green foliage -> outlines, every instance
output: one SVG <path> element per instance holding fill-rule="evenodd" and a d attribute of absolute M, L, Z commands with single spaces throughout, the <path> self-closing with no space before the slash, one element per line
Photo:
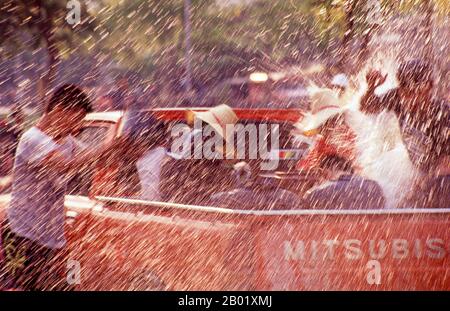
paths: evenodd
<path fill-rule="evenodd" d="M 367 28 L 365 17 L 367 13 L 366 0 L 286 0 L 280 1 L 256 0 L 222 7 L 217 0 L 192 0 L 192 65 L 195 79 L 203 83 L 208 83 L 261 67 L 273 70 L 288 63 L 297 63 L 325 54 L 330 54 L 342 40 L 351 20 L 351 35 L 360 36 Z M 57 47 L 59 55 L 68 56 L 76 51 L 91 54 L 98 53 L 114 59 L 120 65 L 150 78 L 163 79 L 170 75 L 178 78 L 183 74 L 184 48 L 184 0 L 90 0 L 95 5 L 89 11 L 83 6 L 83 24 L 73 28 L 65 22 L 67 0 L 2 0 L 0 7 L 0 44 L 19 47 L 24 44 L 17 32 L 25 32 L 31 34 L 33 48 L 50 44 Z M 412 11 L 425 0 L 381 0 L 384 7 L 389 14 Z M 431 0 L 435 5 L 439 16 L 448 15 L 450 2 L 446 0 Z M 355 9 L 348 13 L 351 6 Z"/>
<path fill-rule="evenodd" d="M 93 29 L 93 24 L 88 21 L 77 27 L 73 27 L 66 22 L 65 19 L 67 12 L 67 0 L 4 0 L 0 5 L 0 31 L 2 35 L 0 38 L 0 44 L 11 44 L 19 46 L 23 48 L 36 48 L 45 45 L 49 43 L 58 45 L 60 49 L 65 49 L 69 47 L 79 38 L 84 36 Z M 24 44 L 23 39 L 20 34 L 27 33 L 31 43 Z M 86 7 L 82 5 L 82 16 L 87 17 Z"/>

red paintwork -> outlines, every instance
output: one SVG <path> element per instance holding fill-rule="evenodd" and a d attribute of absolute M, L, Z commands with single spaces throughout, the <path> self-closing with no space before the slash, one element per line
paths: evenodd
<path fill-rule="evenodd" d="M 66 201 L 67 209 L 77 213 L 74 223 L 66 228 L 71 258 L 80 261 L 82 269 L 80 290 L 115 289 L 222 290 L 437 290 L 450 290 L 450 210 L 408 211 L 388 215 L 383 211 L 365 211 L 361 214 L 351 214 L 356 211 L 342 211 L 333 216 L 333 211 L 286 211 L 284 215 L 250 215 L 237 211 L 213 209 L 206 211 L 174 206 L 167 208 L 155 207 L 148 203 L 117 203 L 97 199 L 91 204 L 101 204 L 101 208 L 92 208 L 86 198 L 74 198 Z M 367 280 L 371 241 L 386 241 L 386 255 L 378 260 L 381 267 L 381 284 L 370 285 Z M 245 115 L 252 119 L 269 115 L 278 120 L 285 112 L 272 112 L 240 111 L 241 116 Z M 159 116 L 170 120 L 181 119 L 185 116 L 182 110 L 158 110 Z M 94 187 L 98 190 L 106 184 L 98 174 Z M 360 250 L 351 249 L 344 243 L 361 243 Z M 325 243 L 337 242 L 333 249 L 333 256 Z M 111 122 L 110 130 L 113 134 L 118 128 Z M 314 241 L 317 241 L 316 254 L 312 255 Z M 304 241 L 305 247 L 302 255 L 300 241 Z M 294 118 L 288 115 L 283 120 L 290 120 Z M 4 211 L 0 207 L 0 220 Z"/>
<path fill-rule="evenodd" d="M 260 120 L 283 121 L 295 122 L 299 120 L 303 115 L 303 111 L 300 109 L 271 109 L 269 108 L 255 109 L 233 108 L 234 111 L 239 119 L 254 120 Z M 184 120 L 186 116 L 186 111 L 205 111 L 206 108 L 170 108 L 168 109 L 157 109 L 153 110 L 157 117 L 169 121 L 180 120 Z"/>
<path fill-rule="evenodd" d="M 203 212 L 162 211 L 145 206 L 135 206 L 134 212 L 112 212 L 116 207 L 106 204 L 107 210 L 89 215 L 89 230 L 81 239 L 79 235 L 73 243 L 77 258 L 82 262 L 84 279 L 81 289 L 132 289 L 130 280 L 142 275 L 141 271 L 154 273 L 166 285 L 155 288 L 179 290 L 417 290 L 450 290 L 450 281 L 448 277 L 450 260 L 448 244 L 450 213 L 442 214 L 358 215 L 303 215 L 263 216 L 210 214 Z M 381 285 L 371 285 L 367 282 L 370 240 L 386 242 L 386 253 L 379 261 L 381 269 Z M 355 259 L 346 257 L 353 254 L 342 245 L 351 240 L 361 241 L 360 256 Z M 404 249 L 394 250 L 393 242 L 402 239 L 407 243 L 407 254 Z M 333 256 L 327 253 L 326 240 L 337 240 Z M 306 245 L 303 259 L 298 253 L 298 241 L 303 241 Z M 319 241 L 315 258 L 311 254 L 313 241 Z"/>

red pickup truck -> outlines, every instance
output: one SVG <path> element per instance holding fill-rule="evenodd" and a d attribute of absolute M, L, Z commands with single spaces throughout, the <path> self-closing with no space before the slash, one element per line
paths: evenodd
<path fill-rule="evenodd" d="M 78 261 L 81 268 L 79 290 L 340 290 L 450 290 L 450 209 L 387 209 L 343 210 L 285 209 L 267 210 L 249 209 L 244 206 L 207 206 L 148 201 L 110 195 L 115 185 L 114 163 L 98 161 L 90 172 L 83 172 L 66 197 L 69 259 Z M 86 124 L 79 138 L 94 145 L 109 135 L 117 135 L 122 114 L 118 112 L 90 114 L 86 119 Z M 239 119 L 265 120 L 284 123 L 298 121 L 301 111 L 235 109 Z M 155 114 L 169 122 L 182 122 L 185 117 L 185 109 L 156 109 Z M 0 221 L 4 216 L 10 198 L 7 194 L 0 197 Z"/>

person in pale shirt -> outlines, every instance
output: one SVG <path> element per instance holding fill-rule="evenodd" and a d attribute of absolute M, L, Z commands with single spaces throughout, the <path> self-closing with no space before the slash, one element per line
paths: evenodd
<path fill-rule="evenodd" d="M 128 197 L 137 197 L 141 199 L 152 201 L 160 201 L 161 199 L 159 188 L 162 162 L 167 158 L 166 143 L 167 145 L 167 129 L 165 123 L 155 118 L 153 114 L 149 112 L 129 111 L 124 118 L 124 124 L 122 133 L 117 143 L 123 151 L 124 163 L 119 174 L 120 195 Z"/>
<path fill-rule="evenodd" d="M 347 122 L 355 134 L 355 148 L 356 152 L 355 163 L 358 168 L 357 173 L 364 177 L 375 181 L 381 186 L 386 199 L 385 208 L 397 208 L 408 194 L 416 178 L 417 172 L 408 157 L 408 153 L 402 142 L 400 127 L 398 119 L 394 113 L 377 105 L 378 97 L 376 94 L 378 89 L 386 82 L 387 76 L 376 70 L 370 70 L 366 75 L 367 88 L 359 101 L 359 110 L 354 110 L 348 111 L 346 116 Z"/>
<path fill-rule="evenodd" d="M 159 187 L 162 162 L 167 155 L 165 147 L 161 146 L 158 146 L 145 152 L 142 156 L 136 163 L 141 185 L 140 198 L 145 200 L 154 201 L 161 201 L 161 196 L 159 191 Z"/>
<path fill-rule="evenodd" d="M 355 163 L 358 168 L 357 173 L 363 177 L 376 181 L 382 187 L 386 200 L 385 208 L 397 208 L 408 194 L 414 182 L 417 173 L 408 157 L 407 151 L 402 142 L 398 120 L 394 114 L 385 110 L 377 114 L 366 114 L 360 111 L 349 111 L 347 114 L 347 121 L 355 134 L 355 153 L 356 151 Z"/>
<path fill-rule="evenodd" d="M 449 136 L 449 124 L 450 116 L 448 103 L 433 96 L 433 72 L 430 64 L 422 60 L 410 60 L 399 65 L 396 77 L 399 85 L 380 97 L 371 95 L 365 96 L 367 100 L 361 101 L 361 111 L 368 115 L 384 114 L 395 117 L 395 127 L 388 124 L 380 126 L 385 131 L 395 131 L 396 143 L 394 147 L 383 154 L 373 171 L 376 171 L 389 182 L 395 181 L 400 187 L 395 194 L 402 199 L 397 198 L 397 207 L 428 207 L 441 208 L 448 207 L 450 178 L 449 171 Z M 382 81 L 382 75 L 373 75 L 374 80 Z M 386 137 L 380 140 L 386 144 L 390 141 Z M 382 172 L 390 173 L 392 177 Z"/>
<path fill-rule="evenodd" d="M 450 197 L 450 141 L 450 111 L 448 102 L 435 97 L 433 90 L 435 83 L 433 76 L 433 65 L 424 60 L 416 59 L 400 63 L 396 75 L 398 87 L 377 98 L 370 103 L 375 110 L 387 110 L 394 114 L 398 120 L 402 145 L 415 172 L 414 183 L 410 188 L 408 196 L 401 205 L 405 207 L 414 207 L 445 208 L 449 207 Z"/>
<path fill-rule="evenodd" d="M 374 181 L 359 175 L 358 156 L 355 146 L 356 134 L 348 122 L 350 112 L 347 106 L 342 105 L 334 92 L 328 89 L 323 89 L 311 95 L 311 111 L 295 124 L 294 134 L 315 135 L 317 140 L 307 154 L 299 162 L 297 166 L 300 170 L 305 170 L 318 181 L 303 196 L 306 208 L 321 209 L 378 209 L 384 207 L 385 199 L 379 185 Z"/>
<path fill-rule="evenodd" d="M 66 242 L 64 229 L 65 223 L 65 209 L 64 202 L 66 186 L 73 173 L 84 165 L 88 165 L 109 148 L 108 142 L 92 151 L 86 149 L 74 139 L 73 135 L 77 133 L 81 127 L 85 115 L 91 111 L 91 103 L 85 94 L 78 87 L 71 85 L 64 85 L 56 91 L 50 100 L 45 113 L 35 126 L 23 133 L 18 144 L 14 163 L 11 199 L 7 213 L 7 219 L 0 230 L 6 261 L 0 269 L 0 275 L 7 274 L 9 279 L 18 287 L 25 290 L 60 289 L 65 287 L 65 277 L 63 273 L 65 265 L 63 261 Z M 21 262 L 14 262 L 15 258 L 23 258 Z"/>

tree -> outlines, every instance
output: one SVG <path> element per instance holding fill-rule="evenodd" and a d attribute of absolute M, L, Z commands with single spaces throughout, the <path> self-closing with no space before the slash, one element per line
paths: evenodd
<path fill-rule="evenodd" d="M 48 71 L 42 79 L 42 87 L 40 94 L 43 99 L 51 88 L 54 82 L 56 70 L 60 59 L 60 51 L 66 49 L 72 43 L 81 37 L 85 37 L 88 33 L 92 32 L 93 24 L 89 19 L 86 6 L 82 5 L 81 17 L 84 22 L 75 27 L 66 22 L 65 18 L 68 12 L 66 0 L 6 0 L 2 4 L 2 8 L 0 12 L 0 32 L 3 34 L 0 40 L 0 44 L 4 45 L 9 44 L 21 49 L 35 49 L 43 46 L 47 51 L 48 57 Z M 23 42 L 23 34 L 30 38 L 31 44 Z"/>
<path fill-rule="evenodd" d="M 339 61 L 339 65 L 343 70 L 349 55 L 349 44 L 354 35 L 355 31 L 356 8 L 360 0 L 348 0 L 345 4 L 345 30 L 344 35 L 342 41 L 342 49 L 341 56 Z"/>
<path fill-rule="evenodd" d="M 424 56 L 428 61 L 432 62 L 433 60 L 433 22 L 434 4 L 432 0 L 423 0 L 423 5 L 425 13 L 424 24 L 424 35 L 425 39 Z"/>

